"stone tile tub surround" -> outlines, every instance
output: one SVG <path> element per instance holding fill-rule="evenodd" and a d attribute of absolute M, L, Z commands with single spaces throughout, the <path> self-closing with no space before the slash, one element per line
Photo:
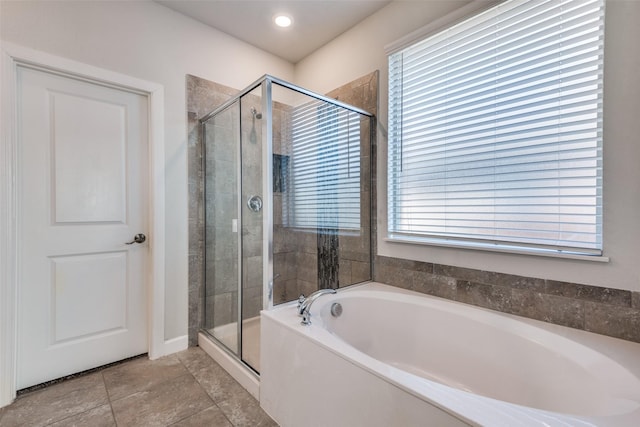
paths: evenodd
<path fill-rule="evenodd" d="M 490 309 L 631 341 L 640 342 L 640 292 L 622 290 L 493 272 L 395 258 L 376 256 L 374 266 L 374 280 L 394 286 Z"/>

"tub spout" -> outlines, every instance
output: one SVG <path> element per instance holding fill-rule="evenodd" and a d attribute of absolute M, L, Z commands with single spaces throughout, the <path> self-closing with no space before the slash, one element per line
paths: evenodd
<path fill-rule="evenodd" d="M 311 325 L 311 316 L 310 309 L 315 300 L 321 296 L 327 294 L 334 294 L 338 291 L 328 288 L 330 289 L 321 289 L 313 293 L 306 297 L 299 307 L 298 312 L 302 317 L 301 324 L 306 325 Z"/>

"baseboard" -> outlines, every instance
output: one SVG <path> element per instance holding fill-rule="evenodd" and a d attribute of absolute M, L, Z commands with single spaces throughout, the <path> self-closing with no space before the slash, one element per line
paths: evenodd
<path fill-rule="evenodd" d="M 15 397 L 15 391 L 14 387 L 10 387 L 10 383 L 4 382 L 0 387 L 0 408 L 10 405 L 14 401 Z"/>
<path fill-rule="evenodd" d="M 184 335 L 178 337 L 167 340 L 164 341 L 163 350 L 163 355 L 167 355 L 182 351 L 188 348 L 188 335 Z"/>

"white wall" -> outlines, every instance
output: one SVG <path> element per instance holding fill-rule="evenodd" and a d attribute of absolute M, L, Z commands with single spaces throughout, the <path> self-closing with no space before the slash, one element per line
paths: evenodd
<path fill-rule="evenodd" d="M 165 339 L 187 335 L 188 256 L 187 125 L 186 121 L 185 74 L 191 74 L 232 87 L 242 89 L 266 73 L 292 81 L 294 68 L 292 64 L 174 12 L 158 4 L 147 1 L 66 1 L 60 2 L 42 1 L 1 1 L 0 6 L 0 39 L 13 43 L 161 84 L 165 90 L 166 220 L 166 296 Z"/>
<path fill-rule="evenodd" d="M 383 255 L 499 272 L 640 291 L 640 78 L 640 0 L 608 0 L 606 6 L 605 49 L 604 128 L 604 254 L 611 262 L 603 263 L 521 255 L 510 255 L 471 250 L 460 250 L 385 242 L 386 232 L 386 141 L 383 130 L 378 131 L 378 254 Z M 382 129 L 387 128 L 387 65 L 384 47 L 413 31 L 464 5 L 467 1 L 395 1 L 296 65 L 296 84 L 323 93 L 376 69 L 380 70 L 380 101 L 378 118 Z"/>

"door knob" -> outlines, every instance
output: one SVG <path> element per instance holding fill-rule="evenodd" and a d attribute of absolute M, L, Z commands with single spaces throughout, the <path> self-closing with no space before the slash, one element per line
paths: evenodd
<path fill-rule="evenodd" d="M 146 236 L 144 234 L 140 233 L 141 234 L 137 234 L 134 236 L 134 240 L 130 242 L 126 242 L 125 244 L 130 245 L 136 243 L 142 243 L 146 240 Z"/>

